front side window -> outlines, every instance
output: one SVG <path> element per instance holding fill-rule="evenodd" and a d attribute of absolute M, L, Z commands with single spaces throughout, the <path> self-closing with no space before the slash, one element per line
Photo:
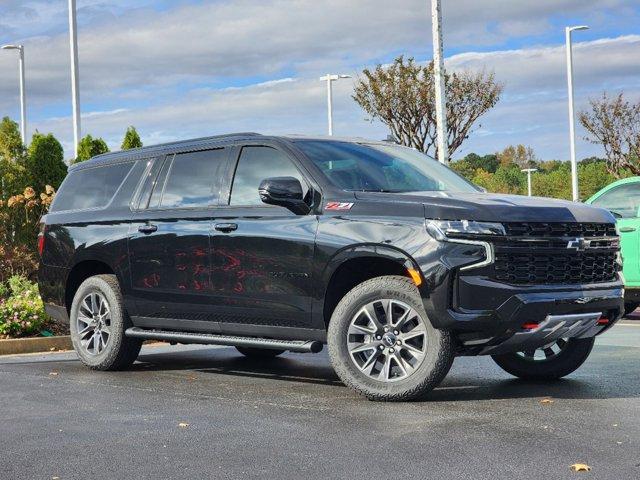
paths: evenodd
<path fill-rule="evenodd" d="M 97 167 L 72 170 L 62 184 L 51 207 L 51 212 L 101 208 L 106 207 L 109 203 L 133 166 L 132 162 Z"/>
<path fill-rule="evenodd" d="M 330 183 L 341 189 L 351 191 L 402 192 L 437 191 L 478 193 L 479 189 L 453 171 L 427 156 L 413 149 L 392 145 L 371 144 L 335 141 L 301 140 L 295 143 L 326 177 Z"/>
<path fill-rule="evenodd" d="M 304 191 L 306 186 L 299 172 L 290 159 L 283 153 L 271 147 L 255 146 L 243 147 L 237 168 L 235 173 L 231 192 L 230 205 L 241 205 L 245 206 L 264 205 L 258 194 L 259 185 L 264 179 L 272 177 L 293 177 L 300 180 Z"/>
<path fill-rule="evenodd" d="M 592 202 L 592 205 L 604 208 L 610 211 L 616 216 L 620 218 L 634 218 L 638 216 L 638 211 L 640 207 L 640 184 L 636 183 L 629 183 L 612 189 L 606 192 Z"/>
<path fill-rule="evenodd" d="M 226 149 L 211 150 L 177 154 L 172 160 L 168 159 L 156 183 L 149 205 L 150 207 L 169 208 L 192 208 L 209 206 L 216 203 L 218 198 L 221 173 L 226 157 Z"/>

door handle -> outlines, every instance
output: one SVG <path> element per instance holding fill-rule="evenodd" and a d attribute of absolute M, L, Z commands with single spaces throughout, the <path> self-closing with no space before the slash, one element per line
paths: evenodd
<path fill-rule="evenodd" d="M 636 230 L 636 228 L 632 227 L 619 227 L 619 231 L 623 233 L 632 232 Z"/>
<path fill-rule="evenodd" d="M 142 225 L 137 228 L 140 233 L 149 234 L 157 231 L 158 227 L 155 225 L 149 224 L 145 224 L 147 225 Z"/>
<path fill-rule="evenodd" d="M 237 230 L 238 226 L 237 224 L 233 223 L 219 223 L 214 225 L 214 229 L 218 231 L 228 233 Z"/>

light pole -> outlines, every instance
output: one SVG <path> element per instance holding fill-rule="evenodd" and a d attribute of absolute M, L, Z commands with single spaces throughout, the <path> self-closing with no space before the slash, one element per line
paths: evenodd
<path fill-rule="evenodd" d="M 328 116 L 328 135 L 331 136 L 333 135 L 333 124 L 332 101 L 332 82 L 341 79 L 346 79 L 352 77 L 349 75 L 344 75 L 328 74 L 320 78 L 320 81 L 327 81 L 327 94 Z"/>
<path fill-rule="evenodd" d="M 24 49 L 23 45 L 10 45 L 3 45 L 1 48 L 7 50 L 18 50 L 19 54 L 19 65 L 20 87 L 21 118 L 21 135 L 23 144 L 27 144 L 26 131 L 26 103 L 25 80 L 24 55 Z"/>
<path fill-rule="evenodd" d="M 528 173 L 527 174 L 528 194 L 529 197 L 533 196 L 532 195 L 532 189 L 531 174 L 538 171 L 538 169 L 536 168 L 526 168 L 528 169 L 523 169 L 520 171 Z"/>
<path fill-rule="evenodd" d="M 78 158 L 78 146 L 80 139 L 81 132 L 80 117 L 79 79 L 78 58 L 77 35 L 76 6 L 76 0 L 69 0 L 69 23 L 70 45 L 71 72 L 72 88 L 73 119 L 74 141 L 74 158 Z"/>
<path fill-rule="evenodd" d="M 579 201 L 577 166 L 575 143 L 575 125 L 574 100 L 573 77 L 572 44 L 572 39 L 571 34 L 573 31 L 589 29 L 589 26 L 581 26 L 565 27 L 566 45 L 566 55 L 567 71 L 568 93 L 569 122 L 570 144 L 570 154 L 572 182 L 572 193 L 573 201 Z"/>
<path fill-rule="evenodd" d="M 446 95 L 444 85 L 444 70 L 442 30 L 441 27 L 442 20 L 440 0 L 431 0 L 432 14 L 432 26 L 434 74 L 435 98 L 436 122 L 437 135 L 436 136 L 438 155 L 438 159 L 442 164 L 447 164 L 449 159 L 449 154 L 446 142 L 447 123 L 446 114 Z"/>

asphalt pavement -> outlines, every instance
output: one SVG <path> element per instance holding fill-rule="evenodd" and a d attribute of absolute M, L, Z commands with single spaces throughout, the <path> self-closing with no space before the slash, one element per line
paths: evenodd
<path fill-rule="evenodd" d="M 640 322 L 625 320 L 599 339 L 588 363 L 565 380 L 547 384 L 518 381 L 500 370 L 489 358 L 458 358 L 446 380 L 426 401 L 400 404 L 370 403 L 342 385 L 331 369 L 327 354 L 288 354 L 274 360 L 258 361 L 244 358 L 233 349 L 192 346 L 146 346 L 136 364 L 126 372 L 92 372 L 83 367 L 72 352 L 0 357 L 0 479 L 176 479 L 180 478 L 251 479 L 374 479 L 404 478 L 437 479 L 640 479 Z M 569 468 L 574 463 L 588 464 L 592 471 L 576 473 Z"/>

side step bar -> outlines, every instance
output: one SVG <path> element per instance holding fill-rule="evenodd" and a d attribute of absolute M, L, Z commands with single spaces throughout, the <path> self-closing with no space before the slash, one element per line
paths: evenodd
<path fill-rule="evenodd" d="M 150 340 L 156 340 L 187 344 L 204 344 L 233 346 L 263 348 L 305 353 L 319 353 L 323 348 L 323 344 L 319 341 L 289 340 L 282 340 L 262 338 L 231 336 L 213 334 L 144 329 L 136 327 L 130 327 L 125 332 L 125 336 Z"/>

